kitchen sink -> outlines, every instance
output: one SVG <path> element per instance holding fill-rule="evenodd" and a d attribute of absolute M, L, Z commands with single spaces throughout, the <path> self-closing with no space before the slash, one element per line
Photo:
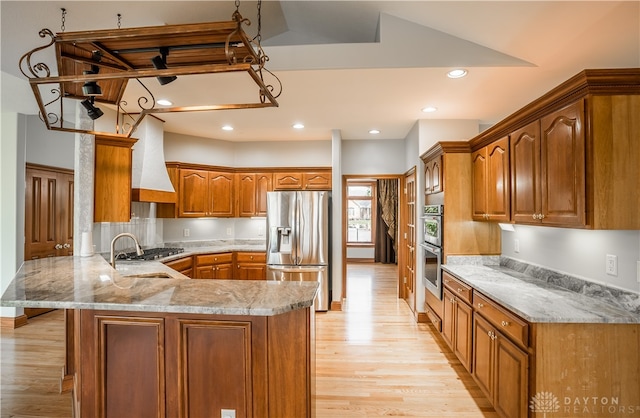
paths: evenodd
<path fill-rule="evenodd" d="M 131 278 L 172 278 L 174 277 L 169 274 L 164 272 L 148 272 L 150 273 L 145 273 L 133 274 L 124 276 L 124 277 Z"/>

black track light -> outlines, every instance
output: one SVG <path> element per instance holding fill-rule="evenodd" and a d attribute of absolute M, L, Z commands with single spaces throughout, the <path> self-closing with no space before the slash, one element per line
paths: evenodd
<path fill-rule="evenodd" d="M 103 95 L 100 86 L 94 81 L 88 81 L 83 84 L 82 88 L 84 96 L 96 96 Z M 83 75 L 98 74 L 99 70 L 99 67 L 93 64 L 90 71 L 83 71 Z"/>
<path fill-rule="evenodd" d="M 92 97 L 89 99 L 85 99 L 85 100 L 81 102 L 81 104 L 87 111 L 88 116 L 93 120 L 95 120 L 99 118 L 104 114 L 102 110 L 101 109 L 94 106 L 94 98 Z"/>
<path fill-rule="evenodd" d="M 167 69 L 166 62 L 166 58 L 169 53 L 169 48 L 163 47 L 159 49 L 161 55 L 156 56 L 151 59 L 153 65 L 155 69 Z M 158 76 L 157 79 L 161 85 L 165 85 L 177 79 L 177 76 Z"/>

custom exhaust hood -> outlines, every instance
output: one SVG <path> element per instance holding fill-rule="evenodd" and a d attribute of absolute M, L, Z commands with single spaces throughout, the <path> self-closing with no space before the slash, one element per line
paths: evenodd
<path fill-rule="evenodd" d="M 176 194 L 168 174 L 165 163 L 163 144 L 164 140 L 163 129 L 163 122 L 152 116 L 146 118 L 139 124 L 136 133 L 139 138 L 133 147 L 132 168 L 132 200 L 140 202 L 175 203 L 176 199 Z"/>

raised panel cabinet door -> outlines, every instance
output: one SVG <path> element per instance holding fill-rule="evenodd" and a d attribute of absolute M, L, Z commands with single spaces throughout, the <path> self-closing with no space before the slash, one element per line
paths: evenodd
<path fill-rule="evenodd" d="M 254 373 L 252 358 L 252 325 L 250 321 L 183 319 L 178 319 L 178 335 L 177 348 L 178 358 L 171 358 L 172 366 L 177 366 L 178 392 L 175 396 L 176 404 L 181 406 L 180 417 L 209 417 L 220 416 L 221 409 L 234 409 L 237 418 L 253 417 L 253 390 L 252 377 Z"/>
<path fill-rule="evenodd" d="M 326 173 L 314 172 L 304 172 L 303 175 L 303 190 L 332 190 L 332 176 L 330 172 Z"/>
<path fill-rule="evenodd" d="M 273 190 L 273 173 L 257 173 L 256 176 L 255 207 L 255 216 L 266 216 L 267 212 L 267 193 Z"/>
<path fill-rule="evenodd" d="M 483 318 L 479 314 L 474 314 L 473 319 L 473 325 L 472 376 L 486 397 L 493 403 L 494 387 L 494 370 L 495 366 L 494 345 L 494 341 L 490 334 L 495 332 L 493 327 Z"/>
<path fill-rule="evenodd" d="M 234 213 L 233 187 L 234 188 L 233 174 L 221 172 L 209 172 L 209 182 L 210 216 L 232 217 Z"/>
<path fill-rule="evenodd" d="M 495 378 L 494 407 L 502 416 L 512 418 L 526 417 L 528 404 L 527 402 L 528 394 L 528 355 L 517 347 L 501 334 L 497 334 L 498 336 L 495 341 Z"/>
<path fill-rule="evenodd" d="M 505 137 L 487 146 L 487 151 L 486 155 L 487 161 L 486 165 L 487 171 L 486 175 L 487 187 L 486 185 L 487 197 L 486 201 L 487 207 L 487 213 L 489 220 L 507 222 L 510 220 L 510 199 L 509 176 L 509 138 Z"/>
<path fill-rule="evenodd" d="M 584 114 L 584 102 L 581 100 L 541 119 L 541 184 L 542 196 L 541 201 L 543 218 L 541 223 L 566 226 L 584 226 L 586 222 L 586 210 L 585 206 L 586 188 L 585 184 L 586 172 L 585 150 L 586 146 L 583 126 Z"/>
<path fill-rule="evenodd" d="M 303 190 L 303 181 L 301 172 L 282 172 L 280 173 L 274 173 L 274 190 Z"/>
<path fill-rule="evenodd" d="M 196 269 L 195 279 L 214 279 L 215 277 L 215 267 L 210 265 L 205 265 L 201 266 L 197 266 Z"/>
<path fill-rule="evenodd" d="M 454 345 L 453 350 L 463 366 L 470 372 L 472 369 L 471 361 L 472 347 L 472 333 L 473 321 L 472 317 L 473 313 L 471 307 L 459 299 L 456 299 L 455 308 L 455 312 Z"/>
<path fill-rule="evenodd" d="M 486 153 L 486 148 L 483 148 L 472 153 L 471 157 L 472 163 L 472 216 L 474 220 L 486 220 L 487 206 L 487 199 L 486 184 L 487 186 L 486 171 L 487 162 Z"/>
<path fill-rule="evenodd" d="M 234 279 L 233 263 L 222 263 L 214 266 L 215 272 L 214 279 L 229 280 Z"/>
<path fill-rule="evenodd" d="M 237 175 L 238 179 L 238 216 L 243 217 L 248 217 L 255 216 L 256 212 L 256 189 L 257 191 L 256 175 L 249 173 L 242 173 Z"/>
<path fill-rule="evenodd" d="M 454 346 L 455 332 L 455 314 L 456 310 L 455 307 L 456 303 L 455 296 L 447 289 L 443 289 L 443 307 L 442 330 L 442 335 L 445 341 L 453 351 Z"/>
<path fill-rule="evenodd" d="M 208 171 L 204 170 L 186 169 L 180 169 L 179 178 L 180 182 L 179 191 L 179 217 L 202 217 L 209 216 L 210 209 L 209 200 L 209 193 L 208 189 L 209 175 Z"/>
<path fill-rule="evenodd" d="M 529 223 L 538 224 L 541 207 L 540 162 L 540 125 L 538 120 L 524 127 L 513 132 L 510 136 L 510 151 L 511 173 L 510 177 L 511 185 L 511 219 L 518 223 Z"/>

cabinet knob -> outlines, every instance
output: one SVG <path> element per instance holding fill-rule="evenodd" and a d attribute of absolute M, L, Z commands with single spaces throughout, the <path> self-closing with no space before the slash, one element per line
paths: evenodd
<path fill-rule="evenodd" d="M 542 219 L 540 220 L 544 219 L 545 215 L 543 214 L 539 214 L 539 219 Z"/>
<path fill-rule="evenodd" d="M 461 288 L 457 288 L 457 292 L 460 293 L 463 291 Z"/>
<path fill-rule="evenodd" d="M 478 308 L 482 308 L 485 306 L 481 303 L 478 303 L 477 306 Z"/>
<path fill-rule="evenodd" d="M 70 248 L 70 244 L 66 243 L 63 245 L 64 250 L 65 249 L 66 249 Z"/>
<path fill-rule="evenodd" d="M 60 244 L 56 244 L 54 247 L 54 249 L 58 250 L 63 248 L 64 247 Z"/>
<path fill-rule="evenodd" d="M 502 321 L 501 324 L 504 327 L 506 327 L 510 325 L 510 322 L 506 321 Z"/>

